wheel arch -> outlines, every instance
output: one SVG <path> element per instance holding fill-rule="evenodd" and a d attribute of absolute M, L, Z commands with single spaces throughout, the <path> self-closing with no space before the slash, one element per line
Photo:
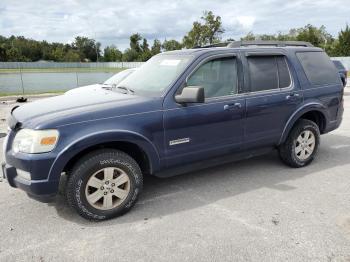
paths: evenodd
<path fill-rule="evenodd" d="M 283 130 L 283 132 L 280 138 L 279 145 L 283 143 L 286 139 L 289 133 L 295 124 L 299 119 L 306 119 L 310 120 L 314 122 L 318 125 L 321 135 L 325 132 L 328 119 L 325 106 L 319 103 L 311 103 L 313 104 L 309 104 L 305 105 L 297 110 L 288 120 Z"/>
<path fill-rule="evenodd" d="M 160 159 L 157 150 L 151 141 L 142 135 L 140 134 L 128 131 L 108 131 L 110 132 L 96 133 L 78 139 L 66 146 L 59 154 L 52 165 L 49 176 L 49 180 L 54 179 L 52 180 L 58 179 L 62 172 L 66 172 L 84 155 L 95 150 L 103 148 L 117 149 L 126 153 L 133 157 L 140 166 L 141 170 L 147 174 L 151 174 L 160 167 Z"/>

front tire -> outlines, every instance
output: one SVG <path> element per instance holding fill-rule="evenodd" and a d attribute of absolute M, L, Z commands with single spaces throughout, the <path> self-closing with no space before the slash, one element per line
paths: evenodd
<path fill-rule="evenodd" d="M 320 139 L 320 132 L 317 124 L 312 121 L 304 119 L 298 120 L 293 128 L 289 134 L 286 140 L 279 148 L 279 154 L 282 161 L 289 166 L 297 168 L 305 166 L 312 162 L 318 150 Z"/>
<path fill-rule="evenodd" d="M 143 185 L 143 179 L 141 171 L 136 161 L 124 152 L 116 150 L 103 149 L 92 152 L 83 157 L 80 161 L 77 162 L 70 173 L 68 178 L 66 194 L 68 203 L 83 217 L 90 220 L 104 220 L 119 216 L 129 211 L 136 201 Z"/>

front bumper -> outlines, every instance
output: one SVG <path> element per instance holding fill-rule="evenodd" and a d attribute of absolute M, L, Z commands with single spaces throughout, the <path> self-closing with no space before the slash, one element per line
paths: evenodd
<path fill-rule="evenodd" d="M 16 168 L 5 163 L 1 163 L 3 176 L 8 182 L 10 186 L 24 190 L 29 196 L 39 201 L 44 202 L 51 202 L 57 193 L 58 181 L 40 180 L 28 180 L 23 178 L 19 176 Z"/>
<path fill-rule="evenodd" d="M 3 159 L 5 161 L 1 165 L 3 176 L 8 182 L 11 187 L 19 188 L 27 193 L 31 197 L 42 202 L 50 202 L 57 193 L 58 191 L 59 177 L 55 177 L 49 176 L 52 165 L 56 157 L 56 155 L 52 153 L 40 154 L 33 154 L 13 153 L 10 146 L 15 135 L 14 131 L 10 130 L 3 143 Z M 26 173 L 25 177 L 21 174 Z"/>
<path fill-rule="evenodd" d="M 8 182 L 11 187 L 19 188 L 27 193 L 30 197 L 43 202 L 50 202 L 54 196 L 58 193 L 59 182 L 62 170 L 60 165 L 54 165 L 56 159 L 59 151 L 55 152 L 42 153 L 38 154 L 27 154 L 19 152 L 16 153 L 12 151 L 12 144 L 18 129 L 22 125 L 10 114 L 8 133 L 3 142 L 3 162 L 1 166 L 3 176 Z"/>

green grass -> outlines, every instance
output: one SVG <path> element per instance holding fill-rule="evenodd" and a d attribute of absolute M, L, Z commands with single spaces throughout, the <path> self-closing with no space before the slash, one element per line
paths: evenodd
<path fill-rule="evenodd" d="M 27 68 L 23 69 L 0 69 L 0 73 L 21 73 L 19 72 L 28 73 L 69 73 L 76 72 L 80 73 L 101 72 L 112 72 L 116 73 L 124 70 L 127 68 Z"/>

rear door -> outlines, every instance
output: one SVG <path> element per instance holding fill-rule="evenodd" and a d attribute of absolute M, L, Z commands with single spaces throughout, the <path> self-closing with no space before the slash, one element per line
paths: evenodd
<path fill-rule="evenodd" d="M 303 99 L 301 90 L 293 77 L 295 73 L 285 54 L 281 52 L 266 52 L 245 52 L 244 60 L 246 85 L 247 98 L 246 103 L 245 136 L 246 148 L 254 148 L 258 146 L 269 146 L 278 143 L 280 137 L 286 123 Z"/>

